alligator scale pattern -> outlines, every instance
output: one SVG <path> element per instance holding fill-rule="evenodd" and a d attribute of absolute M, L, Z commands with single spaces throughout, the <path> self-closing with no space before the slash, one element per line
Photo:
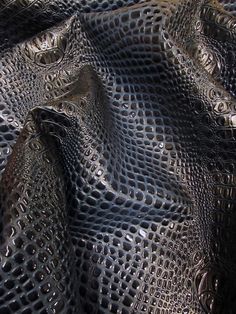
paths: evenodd
<path fill-rule="evenodd" d="M 192 0 L 0 0 L 0 279 L 0 314 L 110 314 L 236 314 L 236 56 L 236 1 Z"/>

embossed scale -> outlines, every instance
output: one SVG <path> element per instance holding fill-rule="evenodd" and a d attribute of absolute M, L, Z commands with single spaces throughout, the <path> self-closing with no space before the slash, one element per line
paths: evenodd
<path fill-rule="evenodd" d="M 5 0 L 0 3 L 0 206 L 0 314 L 87 314 L 234 314 L 236 310 L 236 214 L 235 206 L 236 186 L 236 118 L 235 85 L 236 6 L 234 1 L 194 0 L 118 0 L 78 1 Z"/>

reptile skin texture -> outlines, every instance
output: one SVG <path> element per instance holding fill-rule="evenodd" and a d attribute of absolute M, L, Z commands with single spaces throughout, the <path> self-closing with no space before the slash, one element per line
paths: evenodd
<path fill-rule="evenodd" d="M 0 0 L 0 272 L 0 314 L 193 314 L 236 314 L 236 33 L 236 1 L 189 0 Z"/>

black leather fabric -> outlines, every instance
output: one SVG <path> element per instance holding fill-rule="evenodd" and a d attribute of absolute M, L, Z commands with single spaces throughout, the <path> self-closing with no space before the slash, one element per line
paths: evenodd
<path fill-rule="evenodd" d="M 236 101 L 235 51 L 236 45 L 236 5 L 234 1 L 158 0 L 153 1 L 123 0 L 5 0 L 0 2 L 0 194 L 0 314 L 86 314 L 205 314 L 236 314 L 236 210 L 235 205 L 236 185 Z"/>

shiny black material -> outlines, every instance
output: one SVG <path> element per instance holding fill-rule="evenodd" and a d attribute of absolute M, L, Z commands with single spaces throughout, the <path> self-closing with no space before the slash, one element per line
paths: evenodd
<path fill-rule="evenodd" d="M 235 96 L 236 6 L 234 1 L 158 0 L 153 1 L 123 0 L 51 0 L 5 0 L 0 2 L 0 164 L 1 170 L 0 193 L 1 222 L 0 255 L 0 314 L 51 314 L 55 313 L 76 314 L 204 314 L 236 314 L 236 210 L 235 206 L 236 184 L 236 107 Z"/>

